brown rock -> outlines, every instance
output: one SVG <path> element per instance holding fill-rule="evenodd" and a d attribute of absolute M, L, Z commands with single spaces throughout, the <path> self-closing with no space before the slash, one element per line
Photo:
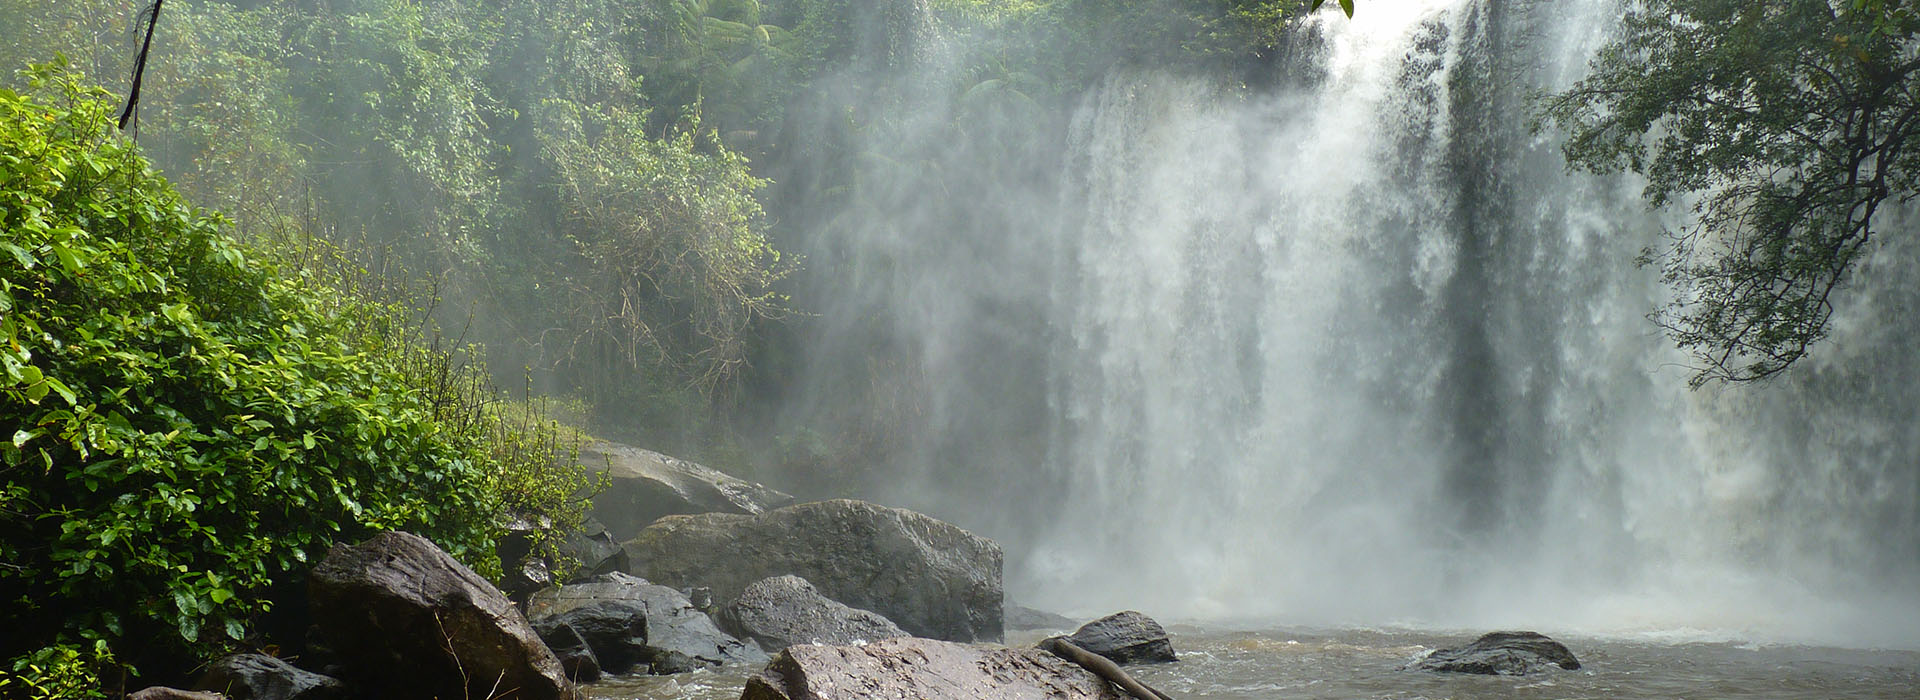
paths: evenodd
<path fill-rule="evenodd" d="M 977 646 L 917 638 L 895 638 L 861 646 L 798 645 L 786 648 L 768 667 L 749 679 L 740 700 L 864 700 L 870 698 L 912 698 L 918 700 L 1120 700 L 1121 696 L 1106 682 L 1085 669 L 1040 650 Z"/>
<path fill-rule="evenodd" d="M 309 595 L 318 633 L 328 647 L 337 650 L 359 686 L 383 698 L 516 698 L 520 700 L 561 700 L 576 696 L 559 662 L 502 592 L 422 537 L 389 531 L 356 546 L 337 546 L 309 576 Z"/>

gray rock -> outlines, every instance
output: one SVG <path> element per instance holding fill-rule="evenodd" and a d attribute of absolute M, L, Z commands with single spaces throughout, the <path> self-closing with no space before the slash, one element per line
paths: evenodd
<path fill-rule="evenodd" d="M 1072 618 L 1032 608 L 1009 604 L 1004 607 L 1005 628 L 1009 630 L 1064 630 L 1074 628 L 1076 623 Z"/>
<path fill-rule="evenodd" d="M 654 674 L 673 674 L 732 663 L 764 663 L 768 658 L 757 649 L 718 630 L 708 616 L 695 609 L 681 592 L 619 573 L 601 581 L 571 585 L 540 592 L 528 603 L 534 629 L 556 649 L 581 641 L 591 651 L 601 672 L 624 673 L 638 669 Z"/>
<path fill-rule="evenodd" d="M 522 700 L 557 700 L 576 696 L 559 662 L 503 593 L 427 540 L 411 534 L 388 531 L 355 546 L 336 546 L 309 577 L 309 595 L 317 633 L 326 646 L 334 650 L 355 676 L 346 680 L 385 697 L 513 697 Z"/>
<path fill-rule="evenodd" d="M 602 674 L 600 663 L 587 640 L 575 629 L 568 625 L 543 626 L 535 621 L 534 628 L 560 661 L 569 679 L 577 683 L 591 683 L 599 680 Z"/>
<path fill-rule="evenodd" d="M 1525 675 L 1557 667 L 1567 670 L 1578 670 L 1582 665 L 1564 645 L 1543 635 L 1529 631 L 1489 633 L 1462 648 L 1437 650 L 1409 664 L 1406 669 L 1412 670 L 1493 675 Z"/>
<path fill-rule="evenodd" d="M 750 584 L 765 578 L 789 574 L 804 577 L 824 595 L 845 604 L 879 613 L 916 636 L 967 642 L 1002 638 L 1002 554 L 997 544 L 951 525 L 911 511 L 849 500 L 835 500 L 784 507 L 758 516 L 715 514 L 665 517 L 625 544 L 634 573 L 669 586 L 710 586 L 717 600 L 736 600 Z"/>
<path fill-rule="evenodd" d="M 196 682 L 196 690 L 218 692 L 236 700 L 327 700 L 348 697 L 346 686 L 338 679 L 300 669 L 281 659 L 261 654 L 235 654 L 216 661 Z"/>
<path fill-rule="evenodd" d="M 812 584 L 797 576 L 789 575 L 764 579 L 748 586 L 739 598 L 720 610 L 715 621 L 728 632 L 755 641 L 766 651 L 776 651 L 792 645 L 812 643 L 842 645 L 869 642 L 909 635 L 885 617 L 870 611 L 853 608 L 823 596 Z"/>
<path fill-rule="evenodd" d="M 1135 611 L 1123 611 L 1099 619 L 1082 626 L 1066 639 L 1076 646 L 1109 659 L 1120 665 L 1174 662 L 1177 658 L 1166 632 L 1155 620 Z"/>
<path fill-rule="evenodd" d="M 620 538 L 636 532 L 663 516 L 678 514 L 723 513 L 754 515 L 792 503 L 793 497 L 758 484 L 741 480 L 704 466 L 648 450 L 612 442 L 595 442 L 582 447 L 580 463 L 590 471 L 606 473 L 610 479 L 607 488 L 593 499 L 592 515 Z"/>
<path fill-rule="evenodd" d="M 913 698 L 919 700 L 1120 700 L 1121 696 L 1106 682 L 1085 669 L 1040 650 L 974 646 L 916 638 L 896 638 L 859 646 L 798 645 L 786 648 L 765 669 L 749 679 L 739 700 L 833 700 L 863 698 Z"/>
<path fill-rule="evenodd" d="M 226 700 L 226 696 L 214 692 L 196 691 L 190 691 L 161 686 L 152 686 L 127 695 L 127 700 Z"/>
<path fill-rule="evenodd" d="M 625 571 L 628 567 L 625 551 L 606 526 L 595 518 L 588 517 L 580 531 L 569 534 L 560 544 L 561 553 L 573 559 L 578 565 L 569 582 L 577 582 L 612 573 Z"/>

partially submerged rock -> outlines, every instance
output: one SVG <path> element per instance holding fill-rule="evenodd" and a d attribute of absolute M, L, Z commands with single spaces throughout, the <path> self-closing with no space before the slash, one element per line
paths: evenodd
<path fill-rule="evenodd" d="M 764 670 L 749 679 L 740 700 L 864 700 L 868 698 L 911 698 L 923 700 L 1121 700 L 1110 684 L 1087 670 L 1038 649 L 988 648 L 917 638 L 896 638 L 859 646 L 796 645 L 783 650 Z"/>
<path fill-rule="evenodd" d="M 718 630 L 707 615 L 695 609 L 684 595 L 678 591 L 623 574 L 614 574 L 600 581 L 561 587 L 537 593 L 528 605 L 535 630 L 556 649 L 566 647 L 579 665 L 584 662 L 572 647 L 584 642 L 600 672 L 624 673 L 638 669 L 657 675 L 679 673 L 732 663 L 764 663 L 768 658 L 755 648 Z"/>
<path fill-rule="evenodd" d="M 1582 665 L 1564 645 L 1543 635 L 1529 631 L 1489 633 L 1462 648 L 1437 650 L 1409 664 L 1409 670 L 1495 675 L 1525 675 L 1557 667 L 1568 670 L 1578 670 Z"/>
<path fill-rule="evenodd" d="M 1121 665 L 1175 662 L 1177 657 L 1166 632 L 1154 619 L 1136 611 L 1123 611 L 1099 619 L 1082 626 L 1066 639 L 1084 650 L 1105 657 Z"/>
<path fill-rule="evenodd" d="M 913 635 L 953 641 L 999 640 L 1002 635 L 1002 554 L 997 544 L 957 527 L 914 512 L 850 500 L 835 500 L 784 507 L 758 516 L 711 514 L 665 517 L 625 544 L 635 574 L 669 586 L 710 586 L 717 600 L 736 600 L 752 582 L 789 573 L 807 579 L 825 596 L 847 605 L 879 613 Z"/>
<path fill-rule="evenodd" d="M 720 610 L 715 621 L 728 632 L 754 641 L 770 653 L 795 644 L 811 643 L 841 645 L 876 641 L 909 635 L 885 617 L 873 612 L 850 607 L 824 596 L 809 582 L 798 576 L 789 575 L 764 579 L 748 586 L 740 597 Z"/>
<path fill-rule="evenodd" d="M 338 679 L 300 669 L 281 659 L 261 654 L 236 654 L 221 659 L 211 665 L 195 684 L 197 690 L 217 692 L 235 700 L 331 700 L 348 697 L 346 686 Z"/>
<path fill-rule="evenodd" d="M 793 503 L 793 497 L 759 484 L 745 481 L 701 465 L 637 447 L 605 441 L 587 444 L 580 452 L 580 464 L 590 471 L 607 473 L 609 480 L 607 488 L 593 498 L 592 515 L 620 538 L 636 532 L 663 516 L 679 514 L 722 513 L 753 515 Z"/>
<path fill-rule="evenodd" d="M 559 700 L 576 694 L 558 661 L 502 592 L 420 536 L 388 531 L 355 546 L 337 546 L 309 576 L 309 595 L 318 636 L 343 660 L 358 686 L 378 690 L 383 697 L 516 698 L 523 700 Z"/>

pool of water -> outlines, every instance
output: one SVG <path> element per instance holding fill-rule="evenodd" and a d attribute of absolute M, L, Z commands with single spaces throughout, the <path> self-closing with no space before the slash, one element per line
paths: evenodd
<path fill-rule="evenodd" d="M 1594 639 L 1554 635 L 1580 658 L 1585 668 L 1524 677 L 1491 677 L 1402 671 L 1402 665 L 1431 649 L 1466 644 L 1475 634 L 1384 630 L 1228 630 L 1177 626 L 1170 630 L 1180 663 L 1130 668 L 1138 678 L 1178 699 L 1391 699 L 1395 700 L 1490 699 L 1622 700 L 1735 698 L 1766 700 L 1829 700 L 1852 699 L 1920 700 L 1920 652 L 1723 643 L 1682 643 L 1642 640 Z M 610 700 L 733 700 L 754 668 L 735 667 L 667 677 L 621 677 L 587 687 L 589 697 Z M 1037 631 L 1010 634 L 1008 644 L 1029 645 L 1043 636 Z"/>

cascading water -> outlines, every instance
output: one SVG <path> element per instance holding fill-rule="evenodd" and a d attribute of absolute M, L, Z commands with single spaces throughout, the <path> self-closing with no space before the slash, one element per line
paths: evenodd
<path fill-rule="evenodd" d="M 1057 183 L 976 189 L 967 222 L 928 214 L 919 192 L 888 192 L 809 251 L 817 270 L 801 301 L 820 311 L 807 360 L 817 380 L 800 388 L 784 424 L 810 426 L 840 405 L 849 377 L 893 376 L 911 410 L 886 409 L 893 428 L 907 433 L 875 495 L 959 522 L 1006 544 L 1011 598 L 1083 614 L 1134 606 L 1174 617 L 1477 627 L 1516 625 L 1606 633 L 1652 632 L 1859 644 L 1920 645 L 1920 368 L 1907 344 L 1920 335 L 1912 244 L 1892 235 L 1849 290 L 1830 342 L 1784 382 L 1688 391 L 1684 357 L 1643 316 L 1667 300 L 1655 273 L 1631 261 L 1660 238 L 1633 181 L 1564 174 L 1554 134 L 1527 131 L 1527 90 L 1565 88 L 1603 37 L 1616 2 L 1378 1 L 1318 27 L 1321 50 L 1302 52 L 1297 85 L 1257 91 L 1136 69 L 1111 75 L 1073 108 L 1062 165 L 978 163 L 935 138 L 903 143 L 900 151 L 985 173 L 1057 172 Z M 848 344 L 888 338 L 894 360 L 877 361 Z M 917 104 L 911 114 L 962 107 Z"/>

